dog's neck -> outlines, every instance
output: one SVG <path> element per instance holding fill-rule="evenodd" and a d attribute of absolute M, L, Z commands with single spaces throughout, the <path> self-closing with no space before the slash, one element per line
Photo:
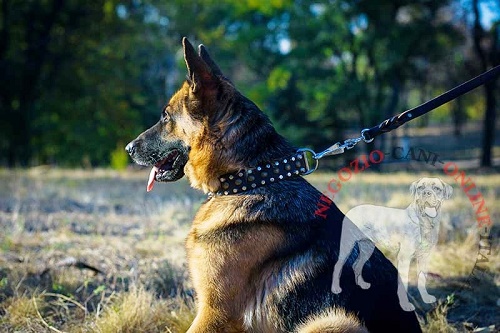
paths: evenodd
<path fill-rule="evenodd" d="M 210 197 L 214 196 L 231 195 L 237 194 L 252 190 L 259 187 L 265 186 L 282 181 L 303 175 L 309 170 L 305 157 L 303 152 L 297 152 L 291 156 L 275 160 L 269 162 L 252 168 L 244 169 L 235 172 L 222 175 L 219 179 L 221 185 L 217 191 L 208 193 Z"/>
<path fill-rule="evenodd" d="M 300 167 L 294 165 L 299 159 L 296 148 L 289 144 L 286 139 L 277 133 L 267 116 L 253 103 L 238 93 L 231 110 L 214 112 L 213 116 L 209 118 L 203 132 L 194 142 L 186 174 L 190 180 L 192 186 L 200 189 L 212 196 L 237 194 L 246 191 L 297 176 L 300 171 Z M 275 173 L 276 168 L 279 172 Z"/>

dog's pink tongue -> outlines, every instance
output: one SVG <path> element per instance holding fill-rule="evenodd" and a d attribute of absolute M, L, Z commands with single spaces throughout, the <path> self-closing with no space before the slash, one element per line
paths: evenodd
<path fill-rule="evenodd" d="M 154 165 L 150 172 L 148 181 L 147 186 L 147 192 L 151 191 L 153 188 L 155 180 L 156 175 L 158 171 L 158 168 L 155 166 Z"/>
<path fill-rule="evenodd" d="M 431 207 L 427 206 L 424 209 L 424 213 L 425 211 L 426 215 L 433 218 L 437 216 L 437 211 L 435 207 Z"/>

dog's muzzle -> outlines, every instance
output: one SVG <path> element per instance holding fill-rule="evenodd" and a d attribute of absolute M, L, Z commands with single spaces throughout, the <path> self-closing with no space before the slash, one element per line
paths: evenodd
<path fill-rule="evenodd" d="M 155 181 L 162 182 L 176 181 L 184 176 L 184 167 L 188 160 L 189 149 L 182 144 L 182 142 L 175 142 L 166 144 L 159 150 L 155 149 L 155 150 L 148 149 L 147 146 L 142 139 L 136 139 L 128 144 L 125 149 L 137 164 L 145 166 L 152 166 L 148 179 L 147 186 L 147 192 L 152 191 Z"/>
<path fill-rule="evenodd" d="M 435 218 L 438 214 L 439 209 L 441 205 L 441 200 L 438 199 L 437 194 L 429 190 L 424 190 L 416 201 L 419 207 L 423 214 L 427 215 L 428 217 Z"/>

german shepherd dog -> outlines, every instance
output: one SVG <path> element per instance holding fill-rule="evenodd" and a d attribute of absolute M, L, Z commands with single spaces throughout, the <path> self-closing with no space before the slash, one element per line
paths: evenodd
<path fill-rule="evenodd" d="M 186 242 L 188 265 L 197 300 L 197 314 L 187 333 L 254 332 L 421 332 L 415 312 L 407 312 L 400 307 L 397 292 L 399 275 L 394 267 L 377 248 L 364 267 L 364 276 L 372 285 L 367 291 L 356 285 L 353 271 L 346 268 L 340 280 L 343 293 L 336 294 L 331 291 L 333 269 L 338 257 L 344 215 L 332 202 L 325 219 L 314 214 L 322 194 L 300 176 L 305 172 L 303 155 L 276 132 L 269 120 L 255 104 L 241 94 L 223 74 L 202 44 L 198 54 L 185 37 L 182 45 L 188 73 L 187 79 L 162 111 L 160 121 L 128 144 L 126 149 L 137 164 L 152 166 L 147 185 L 148 192 L 158 182 L 175 181 L 186 175 L 192 186 L 208 194 L 208 198 L 196 214 Z M 358 253 L 355 249 L 345 263 L 352 267 Z"/>

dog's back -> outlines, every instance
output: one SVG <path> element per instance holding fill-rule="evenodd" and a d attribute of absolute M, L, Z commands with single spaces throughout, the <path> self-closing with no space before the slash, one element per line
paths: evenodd
<path fill-rule="evenodd" d="M 406 239 L 413 240 L 418 237 L 419 229 L 419 225 L 412 222 L 406 209 L 402 209 L 372 205 L 360 205 L 353 208 L 346 213 L 346 217 L 358 227 L 365 237 L 371 240 L 376 244 L 395 251 L 399 249 L 399 243 Z"/>

